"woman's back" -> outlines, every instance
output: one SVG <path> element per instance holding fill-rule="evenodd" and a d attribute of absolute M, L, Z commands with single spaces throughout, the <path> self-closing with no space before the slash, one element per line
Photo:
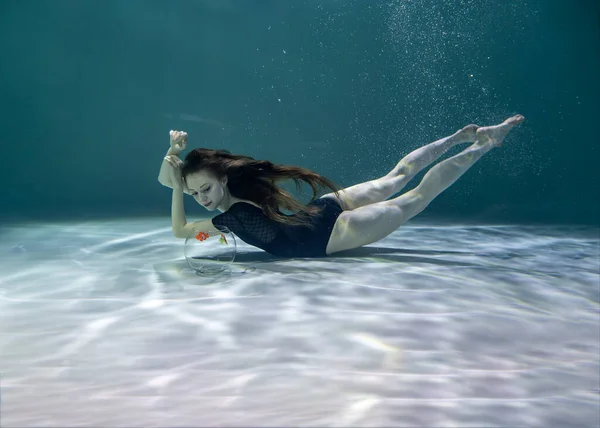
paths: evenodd
<path fill-rule="evenodd" d="M 249 203 L 239 202 L 232 205 L 229 210 L 216 216 L 212 220 L 214 227 L 226 227 L 243 241 L 250 245 L 258 247 L 275 256 L 290 257 L 326 257 L 325 251 L 335 220 L 343 210 L 333 198 L 319 198 L 308 205 L 322 207 L 321 213 L 311 216 L 311 225 L 292 225 L 279 222 L 270 218 L 263 213 L 261 209 Z"/>

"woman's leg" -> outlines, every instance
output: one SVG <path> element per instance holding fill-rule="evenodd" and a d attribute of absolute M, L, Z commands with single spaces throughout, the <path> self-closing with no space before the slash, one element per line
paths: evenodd
<path fill-rule="evenodd" d="M 330 193 L 323 196 L 337 199 L 344 210 L 352 210 L 367 205 L 386 200 L 397 193 L 417 174 L 424 168 L 439 158 L 448 150 L 458 144 L 475 141 L 478 125 L 469 125 L 450 136 L 441 139 L 415 150 L 402 159 L 393 170 L 383 177 L 346 188 L 339 192 L 340 198 L 336 198 L 335 193 Z"/>
<path fill-rule="evenodd" d="M 327 254 L 360 247 L 378 241 L 393 232 L 405 222 L 425 209 L 432 200 L 452 184 L 486 153 L 493 148 L 500 145 L 505 137 L 512 128 L 524 120 L 524 116 L 518 115 L 508 119 L 499 125 L 477 129 L 477 142 L 458 154 L 436 165 L 430 169 L 416 188 L 394 199 L 365 206 L 352 211 L 344 211 L 339 217 L 335 225 L 327 247 Z"/>

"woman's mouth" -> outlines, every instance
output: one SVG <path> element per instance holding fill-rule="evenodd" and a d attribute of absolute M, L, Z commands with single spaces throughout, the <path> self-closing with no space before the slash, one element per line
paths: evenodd
<path fill-rule="evenodd" d="M 205 207 L 206 207 L 210 206 L 212 202 L 209 202 L 209 203 L 202 205 Z"/>

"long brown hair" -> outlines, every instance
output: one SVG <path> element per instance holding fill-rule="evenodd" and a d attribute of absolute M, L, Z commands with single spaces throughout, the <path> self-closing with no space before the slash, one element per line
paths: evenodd
<path fill-rule="evenodd" d="M 226 150 L 218 150 L 198 148 L 191 151 L 185 158 L 182 169 L 182 176 L 184 181 L 188 175 L 203 170 L 210 172 L 218 179 L 227 177 L 227 187 L 233 197 L 252 201 L 259 205 L 266 216 L 279 222 L 294 225 L 310 225 L 308 217 L 318 213 L 322 208 L 305 205 L 299 202 L 290 194 L 276 184 L 287 179 L 295 181 L 297 192 L 301 189 L 302 180 L 312 188 L 312 200 L 316 199 L 319 187 L 325 187 L 331 189 L 337 196 L 339 189 L 336 184 L 324 177 L 308 169 L 296 166 L 280 165 L 264 160 L 256 160 L 252 157 L 232 154 Z M 279 209 L 287 209 L 297 214 L 294 216 L 287 216 L 281 213 Z"/>

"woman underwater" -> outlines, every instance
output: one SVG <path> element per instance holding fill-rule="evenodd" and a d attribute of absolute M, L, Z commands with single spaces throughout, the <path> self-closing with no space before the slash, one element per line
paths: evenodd
<path fill-rule="evenodd" d="M 178 157 L 187 145 L 187 132 L 170 131 L 170 147 L 161 166 L 158 181 L 173 190 L 171 214 L 173 234 L 184 239 L 202 232 L 218 235 L 224 226 L 246 243 L 276 256 L 287 257 L 322 257 L 371 244 L 386 237 L 426 208 L 432 200 L 451 185 L 492 148 L 500 146 L 510 130 L 524 120 L 523 115 L 516 115 L 495 126 L 481 127 L 471 124 L 448 136 L 418 149 L 407 155 L 386 176 L 340 190 L 328 179 L 310 170 L 300 167 L 274 164 L 265 160 L 256 160 L 248 156 L 234 155 L 227 151 L 200 148 L 192 150 L 183 161 Z M 219 210 L 220 214 L 211 219 L 188 223 L 184 211 L 183 196 L 185 192 L 210 211 Z M 391 199 L 402 190 L 413 177 L 456 144 L 473 143 L 464 150 L 432 167 L 425 175 L 417 187 Z M 278 186 L 278 182 L 292 179 L 299 186 L 303 180 L 313 189 L 313 200 L 305 206 Z M 333 191 L 316 199 L 319 186 L 328 188 Z M 286 215 L 279 210 L 285 208 L 294 214 Z"/>

